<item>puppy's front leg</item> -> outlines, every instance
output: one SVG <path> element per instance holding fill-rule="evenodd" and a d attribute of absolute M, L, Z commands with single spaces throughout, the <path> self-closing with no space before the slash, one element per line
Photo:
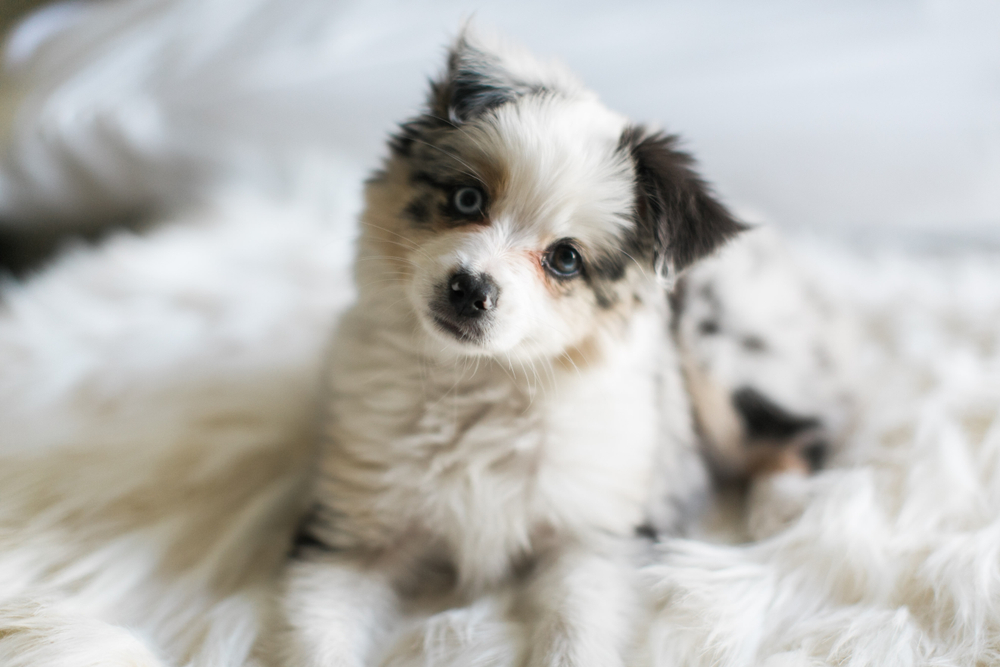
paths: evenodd
<path fill-rule="evenodd" d="M 541 564 L 524 589 L 525 601 L 533 617 L 525 667 L 618 667 L 624 664 L 623 657 L 630 647 L 639 604 L 634 581 L 634 570 L 627 555 L 616 550 L 589 551 L 580 547 L 554 554 Z"/>
<path fill-rule="evenodd" d="M 351 555 L 333 554 L 293 562 L 289 568 L 283 602 L 287 625 L 281 647 L 283 664 L 289 667 L 362 667 L 369 662 L 373 646 L 389 628 L 398 611 L 398 597 L 392 583 L 390 571 Z"/>

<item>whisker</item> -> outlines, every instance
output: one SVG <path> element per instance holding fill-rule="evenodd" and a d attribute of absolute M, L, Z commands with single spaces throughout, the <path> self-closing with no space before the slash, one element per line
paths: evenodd
<path fill-rule="evenodd" d="M 479 172 L 471 165 L 455 154 L 448 151 L 442 147 L 427 141 L 415 137 L 414 141 L 421 143 L 437 150 L 443 154 L 451 158 L 466 168 L 466 174 L 475 178 L 481 182 L 485 182 L 485 180 Z"/>
<path fill-rule="evenodd" d="M 387 243 L 394 244 L 407 250 L 418 253 L 430 260 L 434 260 L 432 256 L 418 244 L 407 238 L 403 235 L 390 229 L 368 223 L 364 223 L 375 229 L 387 232 L 403 239 L 403 241 L 399 241 L 391 239 L 381 239 Z M 375 255 L 366 255 L 370 257 Z"/>
<path fill-rule="evenodd" d="M 403 234 L 394 230 L 374 223 L 367 219 L 363 219 L 360 224 L 382 231 L 389 233 L 402 239 L 408 243 L 410 248 L 417 249 L 420 247 L 417 243 Z"/>
<path fill-rule="evenodd" d="M 429 112 L 421 115 L 443 122 L 451 126 L 455 129 L 460 131 L 464 131 L 463 127 L 455 123 L 451 120 Z"/>
<path fill-rule="evenodd" d="M 640 262 L 638 262 L 635 258 L 625 251 L 621 250 L 622 254 L 623 254 L 631 260 L 638 267 L 644 278 L 648 276 L 647 275 L 645 269 Z"/>

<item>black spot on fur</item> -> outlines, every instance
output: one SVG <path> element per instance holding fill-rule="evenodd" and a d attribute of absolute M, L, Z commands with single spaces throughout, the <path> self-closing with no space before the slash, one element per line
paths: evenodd
<path fill-rule="evenodd" d="M 805 446 L 802 450 L 802 455 L 809 467 L 811 472 L 816 472 L 824 467 L 828 458 L 829 446 L 827 442 L 823 440 L 817 440 Z"/>
<path fill-rule="evenodd" d="M 426 194 L 416 198 L 409 203 L 404 210 L 404 214 L 417 224 L 426 224 L 430 219 L 430 199 Z"/>
<path fill-rule="evenodd" d="M 654 527 L 647 522 L 635 527 L 635 536 L 655 541 L 657 538 L 657 533 Z"/>
<path fill-rule="evenodd" d="M 732 397 L 733 404 L 740 415 L 747 431 L 747 435 L 752 439 L 786 439 L 804 431 L 820 426 L 819 420 L 813 417 L 803 417 L 790 413 L 753 388 L 745 387 L 735 391 Z"/>
<path fill-rule="evenodd" d="M 592 285 L 592 287 L 598 307 L 604 310 L 608 310 L 615 306 L 618 302 L 617 296 L 612 290 L 608 289 L 601 285 L 597 284 L 598 285 Z"/>
<path fill-rule="evenodd" d="M 699 333 L 703 335 L 714 335 L 718 333 L 720 329 L 719 323 L 715 320 L 704 320 L 699 323 L 698 328 Z"/>
<path fill-rule="evenodd" d="M 618 303 L 618 295 L 612 284 L 623 279 L 625 275 L 628 258 L 624 253 L 609 253 L 590 258 L 585 265 L 583 277 L 594 292 L 598 306 L 604 309 L 609 309 Z"/>
<path fill-rule="evenodd" d="M 450 189 L 451 185 L 440 178 L 439 176 L 424 170 L 418 170 L 411 173 L 409 180 L 411 184 L 416 185 L 422 184 L 443 190 Z"/>
<path fill-rule="evenodd" d="M 721 303 L 713 285 L 710 283 L 704 283 L 698 291 L 699 298 L 700 298 L 708 303 L 714 312 L 717 312 L 721 310 Z"/>
<path fill-rule="evenodd" d="M 398 132 L 390 136 L 389 145 L 390 150 L 394 155 L 407 158 L 413 155 L 415 145 L 425 140 L 424 138 L 436 131 L 451 124 L 446 121 L 437 118 L 431 114 L 425 114 L 400 124 Z"/>
<path fill-rule="evenodd" d="M 752 335 L 746 335 L 741 340 L 741 344 L 744 349 L 750 352 L 758 353 L 765 352 L 768 346 L 764 340 L 758 336 Z"/>
<path fill-rule="evenodd" d="M 721 244 L 747 227 L 734 219 L 724 206 L 714 198 L 707 185 L 693 170 L 694 159 L 676 148 L 678 140 L 675 136 L 649 132 L 641 126 L 631 126 L 624 131 L 620 139 L 620 148 L 629 154 L 635 165 L 637 180 L 635 210 L 637 221 L 639 250 L 651 253 L 654 268 L 662 276 L 679 271 L 712 251 Z"/>
<path fill-rule="evenodd" d="M 442 130 L 454 128 L 455 124 L 447 119 L 437 116 L 432 106 L 425 113 L 400 124 L 398 131 L 390 136 L 389 145 L 390 151 L 398 157 L 409 158 L 413 156 L 417 147 L 432 142 L 435 136 Z M 438 84 L 431 82 L 432 92 Z"/>
<path fill-rule="evenodd" d="M 623 253 L 601 255 L 592 259 L 588 264 L 588 270 L 589 274 L 603 281 L 614 282 L 621 280 L 625 276 L 627 256 Z"/>

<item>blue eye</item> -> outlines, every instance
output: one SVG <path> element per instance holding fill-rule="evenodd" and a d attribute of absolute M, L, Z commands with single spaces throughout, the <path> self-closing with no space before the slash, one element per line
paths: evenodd
<path fill-rule="evenodd" d="M 458 212 L 463 215 L 481 215 L 484 201 L 484 196 L 480 189 L 473 187 L 464 187 L 457 190 L 453 197 L 453 205 Z"/>
<path fill-rule="evenodd" d="M 550 272 L 559 277 L 570 277 L 578 274 L 582 268 L 582 258 L 577 250 L 571 245 L 567 243 L 559 243 L 550 249 L 547 254 L 545 263 L 546 267 Z"/>

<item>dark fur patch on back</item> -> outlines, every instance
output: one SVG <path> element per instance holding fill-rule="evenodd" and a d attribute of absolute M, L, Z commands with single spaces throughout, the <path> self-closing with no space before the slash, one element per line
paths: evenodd
<path fill-rule="evenodd" d="M 655 270 L 665 277 L 670 270 L 678 271 L 711 252 L 721 244 L 747 227 L 734 219 L 725 207 L 715 199 L 706 183 L 693 170 L 694 161 L 691 156 L 677 149 L 678 137 L 661 133 L 650 133 L 642 126 L 629 126 L 620 138 L 620 150 L 627 151 L 634 163 L 636 172 L 637 251 L 651 253 Z"/>
<path fill-rule="evenodd" d="M 790 438 L 804 431 L 820 427 L 820 421 L 813 417 L 803 417 L 790 413 L 756 390 L 750 387 L 744 387 L 733 393 L 732 401 L 744 424 L 749 438 L 782 440 Z"/>

